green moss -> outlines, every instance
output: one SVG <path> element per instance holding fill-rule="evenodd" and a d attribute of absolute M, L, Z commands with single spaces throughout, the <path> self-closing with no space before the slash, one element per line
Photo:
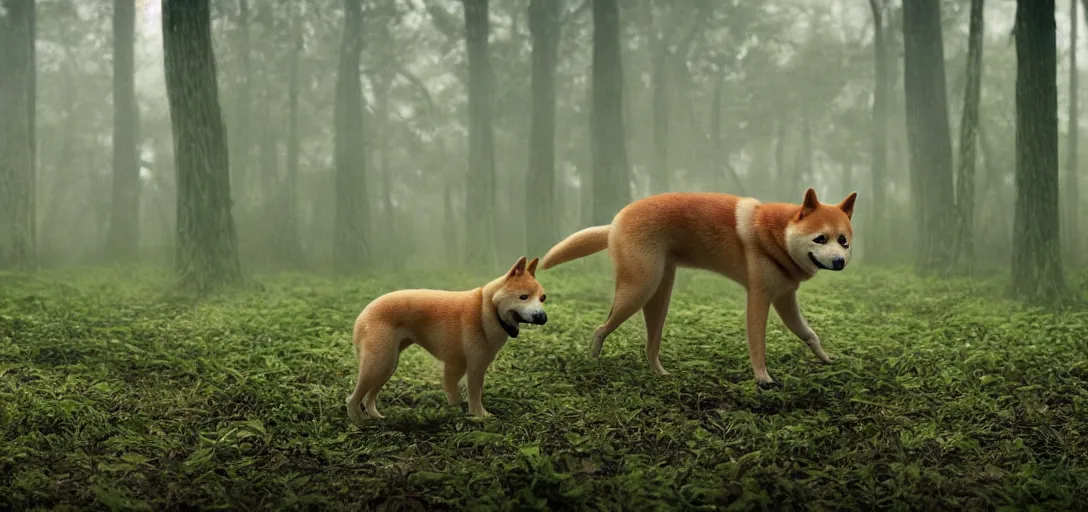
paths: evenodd
<path fill-rule="evenodd" d="M 183 506 L 250 508 L 464 507 L 538 509 L 627 509 L 704 507 L 850 509 L 878 507 L 967 508 L 1039 505 L 1046 509 L 1077 509 L 1088 491 L 1088 313 L 1082 310 L 1046 311 L 1003 299 L 1004 283 L 998 280 L 919 280 L 904 270 L 859 268 L 819 277 L 801 289 L 802 309 L 836 362 L 824 367 L 772 316 L 768 333 L 768 366 L 783 388 L 759 392 L 752 379 L 743 327 L 743 290 L 710 273 L 684 272 L 677 286 L 665 331 L 662 360 L 672 377 L 651 375 L 643 355 L 643 321 L 636 315 L 607 340 L 601 360 L 587 356 L 590 333 L 609 311 L 612 289 L 610 273 L 592 263 L 565 266 L 539 275 L 549 294 L 549 325 L 528 328 L 499 354 L 485 381 L 484 404 L 496 417 L 481 422 L 446 404 L 437 363 L 417 347 L 404 352 L 399 369 L 379 397 L 385 418 L 358 429 L 348 422 L 343 401 L 354 385 L 355 363 L 349 344 L 352 321 L 369 299 L 398 287 L 473 287 L 488 277 L 414 272 L 351 280 L 295 274 L 257 276 L 264 289 L 250 288 L 217 296 L 197 306 L 163 300 L 171 278 L 155 271 L 74 270 L 34 275 L 0 275 L 0 509 L 48 506 L 162 509 Z"/>

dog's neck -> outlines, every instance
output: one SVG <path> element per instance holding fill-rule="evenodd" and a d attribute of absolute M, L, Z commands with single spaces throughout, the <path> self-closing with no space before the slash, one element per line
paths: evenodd
<path fill-rule="evenodd" d="M 480 288 L 481 299 L 484 311 L 490 312 L 508 337 L 513 338 L 517 338 L 519 333 L 518 327 L 505 321 L 501 313 L 491 299 L 496 289 L 500 284 L 503 278 L 498 278 Z"/>

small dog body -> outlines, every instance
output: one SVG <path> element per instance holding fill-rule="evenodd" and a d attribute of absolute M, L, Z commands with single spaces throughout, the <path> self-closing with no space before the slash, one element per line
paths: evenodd
<path fill-rule="evenodd" d="M 821 204 L 810 187 L 801 205 L 780 203 L 761 204 L 757 199 L 714 193 L 665 193 L 644 198 L 628 205 L 615 216 L 611 224 L 583 229 L 557 244 L 541 259 L 542 270 L 607 249 L 614 265 L 615 292 L 613 306 L 605 322 L 593 333 L 592 354 L 598 358 L 605 338 L 632 315 L 642 308 L 647 330 L 646 351 L 649 365 L 656 374 L 667 375 L 659 360 L 660 343 L 677 266 L 699 268 L 723 274 L 747 289 L 746 324 L 750 360 L 756 381 L 761 385 L 773 384 L 765 363 L 765 328 L 771 305 L 786 325 L 822 362 L 831 362 L 816 335 L 801 314 L 796 295 L 799 285 L 822 269 L 842 270 L 850 259 L 852 236 L 851 217 L 857 193 L 852 193 L 837 205 Z"/>
<path fill-rule="evenodd" d="M 358 383 L 346 402 L 349 416 L 356 425 L 362 424 L 365 420 L 360 404 L 365 400 L 366 415 L 372 418 L 382 418 L 376 407 L 376 395 L 396 370 L 401 351 L 413 344 L 418 344 L 444 364 L 443 385 L 450 405 L 461 404 L 459 382 L 466 373 L 470 414 L 481 417 L 490 416 L 482 404 L 482 387 L 486 370 L 509 337 L 518 337 L 520 323 L 545 324 L 547 319 L 543 304 L 546 299 L 543 288 L 535 278 L 537 258 L 528 263 L 523 256 L 506 274 L 481 287 L 469 291 L 402 290 L 389 293 L 375 299 L 365 307 L 355 322 L 353 342 L 359 361 Z"/>

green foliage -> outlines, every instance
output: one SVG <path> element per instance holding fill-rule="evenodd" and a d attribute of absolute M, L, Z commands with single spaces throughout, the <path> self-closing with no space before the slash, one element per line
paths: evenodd
<path fill-rule="evenodd" d="M 527 328 L 498 355 L 485 384 L 484 403 L 496 417 L 481 421 L 445 404 L 438 364 L 417 347 L 409 348 L 379 399 L 387 418 L 358 429 L 349 423 L 343 405 L 356 371 L 349 341 L 353 319 L 369 299 L 398 287 L 474 287 L 487 276 L 418 272 L 351 280 L 295 274 L 262 276 L 263 289 L 229 292 L 196 306 L 160 301 L 171 277 L 154 271 L 72 270 L 34 275 L 0 274 L 0 509 L 47 507 L 162 509 L 182 506 L 246 508 L 427 508 L 473 507 L 486 509 L 809 508 L 819 509 L 1040 507 L 1071 510 L 1088 491 L 1088 369 L 1085 361 L 1088 315 L 1084 310 L 1046 311 L 1000 299 L 1005 284 L 998 280 L 919 280 L 906 270 L 855 269 L 819 277 L 801 289 L 802 308 L 836 362 L 824 367 L 772 317 L 768 334 L 768 365 L 783 388 L 759 392 L 753 383 L 744 340 L 742 289 L 718 276 L 682 272 L 665 333 L 662 361 L 673 376 L 655 377 L 644 362 L 642 321 L 635 317 L 608 339 L 600 361 L 587 356 L 590 333 L 608 311 L 612 292 L 609 272 L 587 270 L 598 257 L 539 275 L 549 294 L 549 325 Z"/>

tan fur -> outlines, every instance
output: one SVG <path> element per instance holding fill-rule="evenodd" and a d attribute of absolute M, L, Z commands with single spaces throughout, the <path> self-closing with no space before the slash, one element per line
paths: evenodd
<path fill-rule="evenodd" d="M 491 416 L 482 406 L 482 389 L 485 372 L 510 335 L 500 320 L 512 328 L 516 338 L 518 322 L 544 324 L 547 319 L 542 305 L 546 298 L 543 288 L 535 278 L 538 260 L 534 258 L 528 265 L 522 256 L 507 273 L 481 287 L 466 291 L 445 291 L 420 289 L 395 291 L 377 298 L 365 307 L 355 322 L 353 342 L 359 361 L 358 381 L 354 391 L 346 400 L 349 417 L 358 426 L 365 421 L 361 404 L 365 401 L 366 415 L 372 418 L 382 418 L 376 407 L 376 395 L 396 370 L 400 353 L 413 343 L 419 345 L 444 364 L 443 384 L 450 405 L 461 404 L 459 382 L 466 373 L 470 413 L 479 417 Z"/>
<path fill-rule="evenodd" d="M 540 268 L 543 270 L 572 260 L 581 258 L 606 249 L 608 245 L 609 226 L 596 226 L 581 230 L 571 235 L 550 249 L 541 262 Z"/>
<path fill-rule="evenodd" d="M 715 193 L 664 193 L 637 200 L 620 211 L 609 225 L 584 229 L 556 245 L 542 259 L 541 268 L 545 269 L 607 248 L 614 265 L 615 293 L 612 309 L 606 321 L 594 331 L 591 353 L 598 358 L 606 337 L 641 308 L 647 327 L 646 352 L 650 368 L 658 374 L 667 375 L 659 360 L 660 343 L 677 266 L 703 269 L 723 274 L 747 289 L 746 323 L 750 360 L 756 380 L 763 385 L 773 383 L 765 365 L 765 332 L 769 309 L 773 306 L 787 327 L 806 344 L 821 361 L 830 362 L 818 338 L 802 317 L 795 295 L 800 283 L 811 278 L 820 269 L 848 263 L 853 232 L 850 221 L 856 192 L 837 205 L 820 204 L 813 189 L 807 189 L 802 205 L 781 203 L 763 204 L 755 199 Z M 826 236 L 824 244 L 815 241 L 819 233 Z M 846 244 L 839 244 L 840 234 Z"/>

